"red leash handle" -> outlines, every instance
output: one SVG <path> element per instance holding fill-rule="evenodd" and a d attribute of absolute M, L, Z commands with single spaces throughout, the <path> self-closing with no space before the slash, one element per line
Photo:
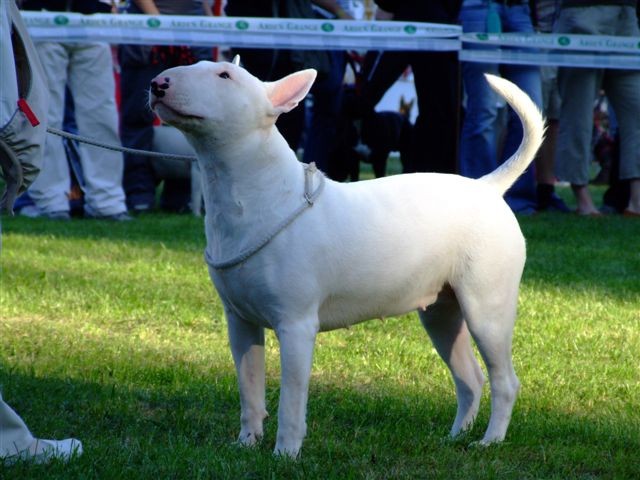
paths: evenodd
<path fill-rule="evenodd" d="M 17 102 L 18 107 L 20 111 L 21 110 L 33 127 L 38 126 L 40 122 L 35 114 L 27 102 L 25 98 L 20 98 Z"/>

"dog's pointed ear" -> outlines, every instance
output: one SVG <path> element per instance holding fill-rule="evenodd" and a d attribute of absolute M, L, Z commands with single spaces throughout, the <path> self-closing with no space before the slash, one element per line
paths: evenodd
<path fill-rule="evenodd" d="M 298 105 L 308 93 L 317 75 L 316 69 L 307 69 L 289 75 L 277 81 L 265 83 L 268 97 L 274 109 L 273 115 L 276 116 L 290 111 Z"/>

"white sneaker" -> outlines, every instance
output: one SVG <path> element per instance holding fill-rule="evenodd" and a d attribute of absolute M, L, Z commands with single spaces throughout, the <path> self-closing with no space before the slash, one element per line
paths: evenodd
<path fill-rule="evenodd" d="M 71 438 L 70 439 L 60 440 L 34 439 L 31 445 L 26 449 L 17 454 L 4 459 L 5 464 L 9 465 L 21 459 L 38 464 L 47 463 L 55 459 L 65 462 L 81 455 L 83 451 L 81 441 Z"/>

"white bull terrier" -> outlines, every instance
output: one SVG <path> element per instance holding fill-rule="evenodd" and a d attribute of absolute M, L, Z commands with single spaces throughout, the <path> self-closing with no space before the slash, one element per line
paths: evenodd
<path fill-rule="evenodd" d="M 262 437 L 265 408 L 264 328 L 274 329 L 280 344 L 281 385 L 275 453 L 297 456 L 306 432 L 306 409 L 314 343 L 318 332 L 346 327 L 368 319 L 399 315 L 416 310 L 436 349 L 451 371 L 457 394 L 457 413 L 450 434 L 454 436 L 470 427 L 478 411 L 484 377 L 469 340 L 474 339 L 487 367 L 491 389 L 491 417 L 481 445 L 501 441 L 505 437 L 519 385 L 511 360 L 512 334 L 517 311 L 518 291 L 525 260 L 525 242 L 517 221 L 502 196 L 531 162 L 543 139 L 544 119 L 525 93 L 504 79 L 487 75 L 490 85 L 518 114 L 524 126 L 524 138 L 516 153 L 497 170 L 477 180 L 447 174 L 417 173 L 346 184 L 328 180 L 312 166 L 301 164 L 274 125 L 279 115 L 289 111 L 305 98 L 317 74 L 314 70 L 299 71 L 275 82 L 264 83 L 240 67 L 237 59 L 232 63 L 205 62 L 166 70 L 151 82 L 150 106 L 166 122 L 181 130 L 196 151 L 202 175 L 206 217 L 207 257 L 210 275 L 224 305 L 232 353 L 238 376 L 241 406 L 240 444 L 251 445 Z"/>

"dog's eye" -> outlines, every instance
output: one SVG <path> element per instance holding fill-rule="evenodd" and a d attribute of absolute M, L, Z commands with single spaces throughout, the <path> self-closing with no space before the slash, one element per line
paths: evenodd
<path fill-rule="evenodd" d="M 225 79 L 229 79 L 231 78 L 229 74 L 230 73 L 225 72 L 221 72 L 218 76 L 221 78 Z"/>

